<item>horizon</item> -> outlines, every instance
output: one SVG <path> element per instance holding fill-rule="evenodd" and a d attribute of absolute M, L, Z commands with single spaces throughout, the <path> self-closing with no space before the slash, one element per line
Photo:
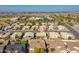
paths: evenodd
<path fill-rule="evenodd" d="M 0 5 L 0 12 L 79 12 L 79 5 Z"/>

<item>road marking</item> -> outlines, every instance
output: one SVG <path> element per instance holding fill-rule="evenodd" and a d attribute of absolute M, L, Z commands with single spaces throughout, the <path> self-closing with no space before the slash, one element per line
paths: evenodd
<path fill-rule="evenodd" d="M 79 50 L 79 47 L 73 47 L 74 49 Z"/>

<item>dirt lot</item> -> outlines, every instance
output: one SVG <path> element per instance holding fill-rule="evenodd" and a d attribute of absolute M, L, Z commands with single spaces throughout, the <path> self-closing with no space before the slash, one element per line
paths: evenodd
<path fill-rule="evenodd" d="M 75 51 L 79 52 L 79 40 L 45 40 L 47 44 L 47 46 L 49 50 L 50 54 L 52 51 L 51 52 L 51 48 L 55 48 L 55 51 L 52 52 L 56 53 L 57 53 L 61 51 L 66 50 L 65 45 L 66 42 L 68 47 L 66 48 L 70 51 Z M 29 40 L 30 48 L 45 48 L 45 44 L 44 40 L 41 40 L 37 39 L 35 40 Z"/>

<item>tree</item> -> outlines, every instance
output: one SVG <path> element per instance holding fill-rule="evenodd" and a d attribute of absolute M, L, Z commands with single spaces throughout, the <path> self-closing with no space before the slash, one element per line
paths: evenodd
<path fill-rule="evenodd" d="M 68 39 L 69 40 L 73 39 L 69 36 Z"/>

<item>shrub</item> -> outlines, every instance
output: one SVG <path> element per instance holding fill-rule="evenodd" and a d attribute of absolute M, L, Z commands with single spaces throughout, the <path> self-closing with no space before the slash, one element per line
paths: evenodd
<path fill-rule="evenodd" d="M 55 51 L 55 48 L 50 48 L 50 51 L 53 52 Z"/>
<path fill-rule="evenodd" d="M 34 48 L 34 52 L 37 53 L 43 53 L 44 52 L 44 48 Z"/>
<path fill-rule="evenodd" d="M 27 40 L 25 39 L 20 39 L 15 41 L 17 42 L 15 43 L 27 43 Z"/>
<path fill-rule="evenodd" d="M 69 35 L 68 40 L 72 40 L 72 36 L 71 38 Z"/>

